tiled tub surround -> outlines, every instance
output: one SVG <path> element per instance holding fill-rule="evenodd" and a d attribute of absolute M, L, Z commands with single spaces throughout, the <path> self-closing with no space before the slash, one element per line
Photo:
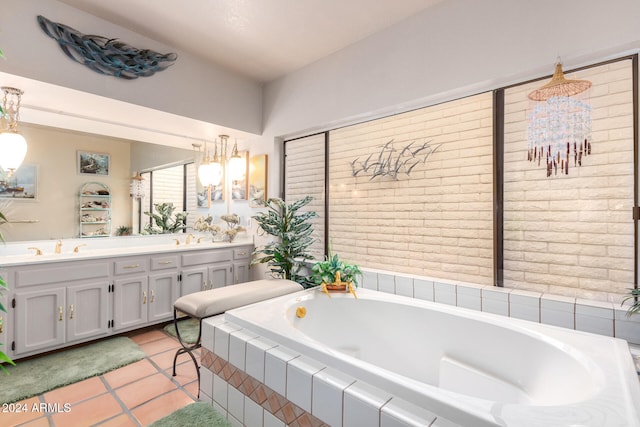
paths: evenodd
<path fill-rule="evenodd" d="M 203 379 L 200 397 L 211 402 L 236 425 L 287 425 L 402 426 L 453 425 L 509 425 L 528 426 L 556 425 L 572 421 L 558 418 L 558 414 L 578 414 L 580 425 L 639 425 L 640 388 L 624 341 L 516 320 L 507 322 L 497 316 L 363 290 L 357 301 L 348 295 L 335 295 L 330 299 L 315 289 L 232 311 L 225 315 L 205 322 L 203 342 L 203 367 Z M 423 339 L 411 339 L 409 331 L 401 332 L 407 324 L 423 325 L 419 333 Z M 307 317 L 300 319 L 292 316 L 298 304 L 307 307 Z M 474 337 L 488 346 L 476 346 L 469 337 Z M 256 399 L 254 390 L 262 385 L 261 398 Z M 491 376 L 497 365 L 500 372 Z"/>

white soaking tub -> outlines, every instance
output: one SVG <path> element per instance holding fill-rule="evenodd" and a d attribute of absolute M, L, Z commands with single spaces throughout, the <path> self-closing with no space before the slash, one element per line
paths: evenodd
<path fill-rule="evenodd" d="M 356 300 L 349 294 L 332 294 L 330 299 L 316 288 L 226 312 L 225 319 L 329 366 L 463 426 L 640 426 L 640 386 L 626 341 L 399 296 L 358 288 Z M 304 317 L 296 317 L 298 306 L 307 309 Z"/>

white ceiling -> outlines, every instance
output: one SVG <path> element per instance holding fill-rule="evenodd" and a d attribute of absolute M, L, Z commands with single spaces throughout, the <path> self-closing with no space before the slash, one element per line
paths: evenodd
<path fill-rule="evenodd" d="M 239 73 L 260 81 L 269 81 L 300 68 L 403 20 L 442 0 L 108 0 L 60 0 L 64 3 L 160 42 L 195 55 Z"/>
<path fill-rule="evenodd" d="M 262 82 L 269 81 L 305 66 L 434 5 L 443 0 L 108 0 L 59 0 L 64 3 L 147 37 Z M 220 134 L 231 134 L 240 141 L 251 139 L 253 135 L 185 117 L 175 115 L 0 72 L 1 85 L 17 87 L 25 91 L 21 116 L 23 122 L 191 149 L 191 145 Z"/>

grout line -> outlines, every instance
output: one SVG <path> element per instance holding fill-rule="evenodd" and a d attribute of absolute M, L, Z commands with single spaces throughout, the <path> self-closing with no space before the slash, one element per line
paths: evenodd
<path fill-rule="evenodd" d="M 105 387 L 106 391 L 78 401 L 74 403 L 74 406 L 107 394 L 111 395 L 121 407 L 122 412 L 103 420 L 96 424 L 97 426 L 105 424 L 111 421 L 125 413 L 133 423 L 138 427 L 144 427 L 132 413 L 132 410 L 140 407 L 177 390 L 181 390 L 196 403 L 199 399 L 191 393 L 186 387 L 197 382 L 197 373 L 195 373 L 194 379 L 183 386 L 171 375 L 171 367 L 167 368 L 168 370 L 163 369 L 151 358 L 166 352 L 175 353 L 179 347 L 179 343 L 177 339 L 161 329 L 160 330 L 165 336 L 145 342 L 144 344 L 138 344 L 142 349 L 142 345 L 169 338 L 176 342 L 177 347 L 152 355 L 148 355 L 145 351 L 145 356 L 142 360 L 146 360 L 155 368 L 157 372 L 169 378 L 176 387 L 176 388 L 158 395 L 138 405 L 133 408 L 129 408 L 119 397 L 114 389 L 104 377 L 105 373 L 97 376 Z M 43 418 L 47 419 L 48 423 L 51 427 L 56 427 L 51 414 L 47 413 L 45 416 L 36 418 L 19 425 L 25 425 Z M 40 403 L 46 403 L 44 397 L 44 393 L 37 395 Z M 176 365 L 178 366 L 187 363 L 192 364 L 191 359 L 186 360 Z M 141 378 L 129 383 L 121 385 L 119 389 L 142 379 Z"/>
<path fill-rule="evenodd" d="M 123 410 L 123 413 L 127 415 L 138 427 L 144 427 L 138 421 L 135 416 L 131 413 L 130 408 L 128 408 L 115 392 L 115 391 L 104 377 L 103 375 L 99 375 L 100 379 L 104 384 L 106 388 L 108 393 L 114 398 Z M 98 425 L 103 424 L 116 418 L 123 414 L 121 413 L 109 418 L 104 420 L 97 424 Z"/>

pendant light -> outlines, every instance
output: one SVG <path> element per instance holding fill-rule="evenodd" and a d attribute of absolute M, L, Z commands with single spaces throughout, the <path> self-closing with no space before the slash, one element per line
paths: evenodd
<path fill-rule="evenodd" d="M 8 176 L 12 176 L 22 163 L 26 155 L 27 149 L 27 144 L 25 139 L 18 131 L 17 127 L 19 119 L 19 111 L 21 99 L 23 92 L 22 90 L 10 87 L 0 87 L 4 94 L 2 102 L 2 106 L 4 113 L 4 125 L 0 131 L 0 167 Z"/>

